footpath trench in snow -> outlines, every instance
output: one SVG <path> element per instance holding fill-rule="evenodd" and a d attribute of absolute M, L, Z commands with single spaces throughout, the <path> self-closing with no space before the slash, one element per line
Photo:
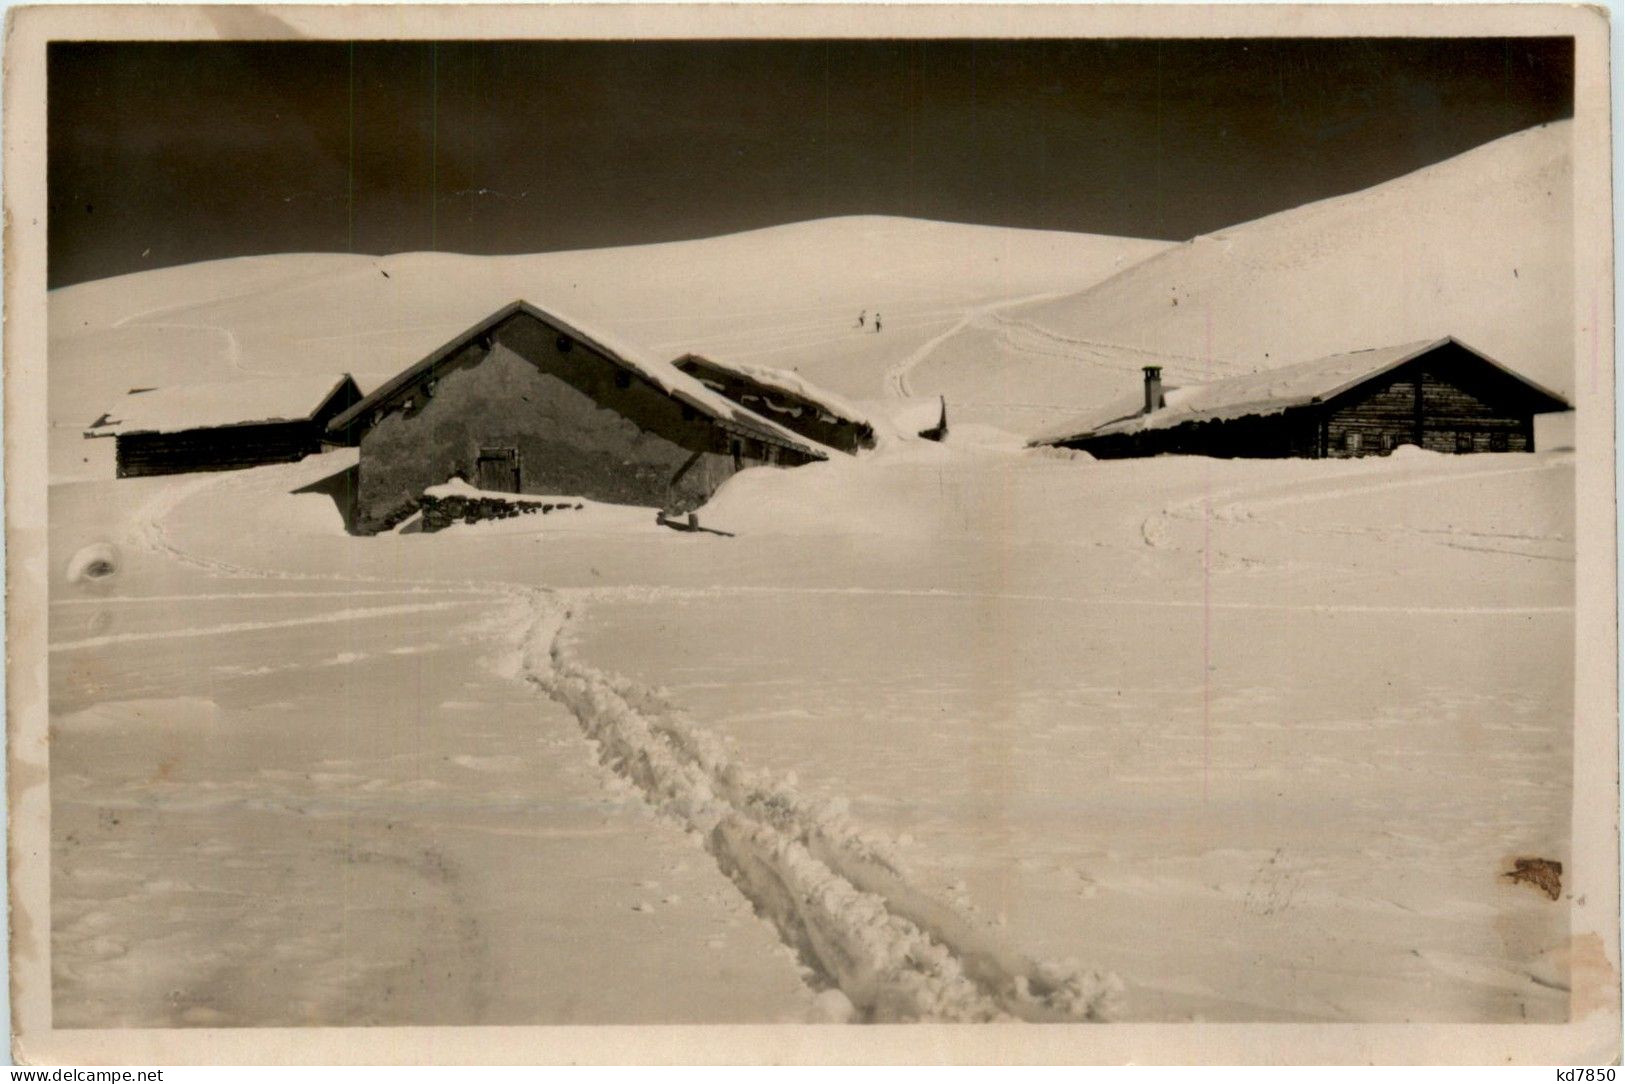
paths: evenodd
<path fill-rule="evenodd" d="M 872 1021 L 985 1021 L 1008 1016 L 1034 1022 L 1109 1019 L 1123 986 L 1116 976 L 1087 970 L 1074 961 L 1038 964 L 1005 947 L 985 924 L 910 884 L 899 863 L 879 841 L 853 824 L 835 803 L 806 800 L 789 781 L 751 770 L 722 742 L 652 693 L 572 660 L 560 638 L 572 612 L 555 598 L 533 595 L 535 617 L 518 646 L 518 672 L 574 712 L 607 768 L 636 785 L 649 801 L 705 840 L 707 851 L 825 984 L 843 993 L 861 1019 Z"/>
<path fill-rule="evenodd" d="M 653 695 L 571 660 L 556 641 L 570 613 L 567 595 L 490 580 L 412 579 L 391 592 L 358 585 L 392 583 L 391 577 L 352 570 L 343 576 L 265 567 L 194 551 L 172 538 L 165 521 L 184 505 L 244 488 L 231 480 L 200 479 L 163 488 L 136 514 L 130 540 L 140 549 L 216 578 L 293 580 L 329 584 L 332 591 L 199 593 L 197 601 L 272 599 L 285 606 L 295 597 L 334 601 L 360 595 L 460 592 L 463 600 L 374 604 L 264 621 L 238 621 L 133 631 L 59 640 L 52 651 L 67 658 L 115 646 L 242 633 L 281 632 L 448 610 L 482 597 L 517 615 L 525 631 L 512 675 L 522 677 L 573 712 L 602 763 L 656 808 L 703 841 L 706 851 L 758 914 L 797 955 L 825 996 L 818 1010 L 827 1017 L 878 1021 L 1091 1020 L 1109 1017 L 1121 985 L 1115 976 L 1092 973 L 1074 962 L 1038 963 L 1002 944 L 986 923 L 911 886 L 895 858 L 828 802 L 807 802 L 796 794 L 792 782 L 749 771 L 721 743 Z M 351 662 L 348 652 L 329 662 Z"/>
<path fill-rule="evenodd" d="M 56 592 L 52 616 L 53 993 L 57 1026 L 622 1023 L 803 1020 L 828 1016 L 807 991 L 792 957 L 678 829 L 658 822 L 634 792 L 606 788 L 573 716 L 487 669 L 493 646 L 526 609 L 513 588 L 428 573 L 405 578 L 340 560 L 301 567 L 281 535 L 265 532 L 266 550 L 249 556 L 172 532 L 179 522 L 218 542 L 213 510 L 265 485 L 275 507 L 266 520 L 287 528 L 286 479 L 323 468 L 321 462 L 246 474 L 65 492 L 54 508 L 54 570 L 69 569 L 75 550 L 95 547 L 112 569 Z M 109 538 L 92 518 L 121 507 L 130 530 L 86 548 L 83 536 Z M 601 977 L 623 958 L 639 960 L 639 984 L 607 985 Z"/>

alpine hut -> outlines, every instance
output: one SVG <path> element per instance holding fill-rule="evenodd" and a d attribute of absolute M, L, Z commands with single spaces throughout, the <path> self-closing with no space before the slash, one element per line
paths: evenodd
<path fill-rule="evenodd" d="M 1533 415 L 1572 409 L 1562 398 L 1448 336 L 1437 340 L 1335 355 L 1277 369 L 1183 387 L 1163 387 L 1160 366 L 1146 366 L 1140 394 L 1064 424 L 1033 440 L 1032 445 L 1081 449 L 1100 459 L 1185 453 L 1218 457 L 1348 457 L 1386 453 L 1403 444 L 1449 453 L 1534 450 Z"/>
<path fill-rule="evenodd" d="M 796 374 L 775 369 L 736 364 L 723 364 L 695 354 L 683 355 L 672 364 L 724 398 L 801 435 L 826 446 L 852 454 L 875 447 L 875 430 L 856 408 L 825 390 L 815 388 Z"/>
<path fill-rule="evenodd" d="M 294 461 L 321 450 L 329 422 L 362 398 L 358 387 L 348 374 L 256 379 L 133 390 L 87 428 L 86 437 L 115 437 L 117 476 L 124 477 L 238 469 L 264 464 Z"/>
<path fill-rule="evenodd" d="M 482 492 L 566 495 L 613 503 L 653 506 L 670 513 L 688 512 L 704 502 L 732 473 L 756 465 L 792 466 L 827 458 L 827 449 L 728 400 L 669 362 L 520 299 L 504 306 L 376 389 L 330 423 L 330 431 L 356 433 L 359 451 L 353 530 L 368 535 L 398 524 L 419 506 L 424 490 L 459 477 Z"/>

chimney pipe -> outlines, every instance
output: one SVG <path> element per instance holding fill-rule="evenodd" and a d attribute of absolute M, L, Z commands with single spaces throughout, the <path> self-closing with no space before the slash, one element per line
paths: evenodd
<path fill-rule="evenodd" d="M 1145 396 L 1144 413 L 1148 414 L 1165 406 L 1161 380 L 1161 366 L 1150 365 L 1143 368 L 1144 378 L 1144 392 Z"/>

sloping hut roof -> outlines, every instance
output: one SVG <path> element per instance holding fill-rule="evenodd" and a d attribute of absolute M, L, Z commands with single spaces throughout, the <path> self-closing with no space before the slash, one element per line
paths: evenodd
<path fill-rule="evenodd" d="M 90 427 L 99 434 L 170 433 L 202 429 L 311 420 L 336 396 L 355 384 L 349 374 L 326 374 L 179 385 L 129 393 Z"/>
<path fill-rule="evenodd" d="M 524 313 L 574 339 L 620 367 L 640 376 L 665 394 L 716 422 L 723 429 L 819 458 L 828 458 L 829 450 L 727 400 L 644 347 L 598 330 L 587 331 L 581 323 L 521 299 L 502 307 L 378 387 L 330 423 L 329 431 L 343 430 L 365 420 L 373 409 L 397 399 L 431 375 L 437 367 L 466 345 L 516 314 Z"/>
<path fill-rule="evenodd" d="M 1099 437 L 1168 428 L 1195 421 L 1222 420 L 1279 413 L 1292 408 L 1327 401 L 1367 381 L 1448 344 L 1453 344 L 1524 386 L 1534 400 L 1535 413 L 1571 409 L 1566 400 L 1449 336 L 1439 339 L 1337 354 L 1283 367 L 1184 387 L 1164 389 L 1164 407 L 1147 414 L 1142 393 L 1136 392 L 1050 428 L 1029 441 L 1031 445 L 1055 444 L 1084 437 Z"/>
<path fill-rule="evenodd" d="M 766 390 L 779 392 L 787 396 L 800 399 L 817 407 L 833 417 L 855 425 L 870 425 L 869 420 L 858 406 L 826 389 L 811 384 L 798 374 L 785 370 L 730 361 L 724 362 L 702 355 L 688 352 L 671 363 L 682 371 L 692 366 L 704 369 L 709 368 L 732 374 L 747 382 L 756 384 Z"/>

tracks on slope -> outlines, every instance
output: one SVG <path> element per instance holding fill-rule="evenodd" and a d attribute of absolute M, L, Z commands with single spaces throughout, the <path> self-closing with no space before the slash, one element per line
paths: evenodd
<path fill-rule="evenodd" d="M 1002 300 L 970 309 L 955 323 L 888 368 L 883 379 L 887 396 L 905 399 L 913 394 L 908 377 L 914 368 L 925 361 L 936 348 L 977 321 L 1005 309 L 1064 296 L 1065 291 L 1051 291 L 1037 294 Z"/>
<path fill-rule="evenodd" d="M 882 842 L 853 825 L 837 804 L 807 799 L 786 780 L 749 769 L 735 760 L 729 746 L 652 692 L 574 660 L 564 642 L 574 609 L 557 594 L 531 592 L 531 617 L 517 644 L 517 672 L 573 713 L 598 748 L 603 767 L 636 786 L 652 805 L 701 837 L 710 856 L 824 984 L 839 989 L 866 1021 L 1101 1020 L 1113 1014 L 1123 984 L 1113 975 L 1087 971 L 1074 962 L 1038 963 L 1012 950 L 975 919 L 916 888 Z"/>
<path fill-rule="evenodd" d="M 1534 544 L 1567 541 L 1559 536 L 1529 536 L 1397 526 L 1343 526 L 1321 523 L 1292 524 L 1258 515 L 1267 510 L 1415 487 L 1447 484 L 1454 480 L 1476 480 L 1551 470 L 1564 464 L 1550 459 L 1514 466 L 1396 472 L 1390 459 L 1374 457 L 1360 462 L 1362 467 L 1334 479 L 1329 487 L 1323 480 L 1304 479 L 1290 484 L 1249 482 L 1199 494 L 1167 504 L 1142 520 L 1141 539 L 1152 548 L 1192 550 L 1192 546 L 1180 546 L 1168 537 L 1175 522 L 1266 525 L 1284 533 L 1373 537 L 1405 537 L 1414 541 L 1455 549 L 1542 560 L 1574 561 L 1571 555 L 1556 556 L 1512 547 L 1515 542 Z M 1456 466 L 1449 458 L 1441 466 Z M 1210 544 L 1210 538 L 1194 548 Z"/>
<path fill-rule="evenodd" d="M 839 990 L 866 1021 L 1105 1020 L 1114 1014 L 1124 986 L 1115 975 L 1088 971 L 1073 961 L 1040 964 L 1009 948 L 982 922 L 916 888 L 883 842 L 852 823 L 835 803 L 809 800 L 785 781 L 739 764 L 727 744 L 650 691 L 579 662 L 569 655 L 562 638 L 573 615 L 595 592 L 560 592 L 499 581 L 410 580 L 352 573 L 341 575 L 246 567 L 182 549 L 169 536 L 163 522 L 180 504 L 212 487 L 247 489 L 254 480 L 209 478 L 165 491 L 140 511 L 133 543 L 213 576 L 398 585 L 409 596 L 472 592 L 508 602 L 498 619 L 518 631 L 515 674 L 568 709 L 597 748 L 603 767 L 636 786 L 647 802 L 699 837 L 720 869 L 825 985 Z"/>

